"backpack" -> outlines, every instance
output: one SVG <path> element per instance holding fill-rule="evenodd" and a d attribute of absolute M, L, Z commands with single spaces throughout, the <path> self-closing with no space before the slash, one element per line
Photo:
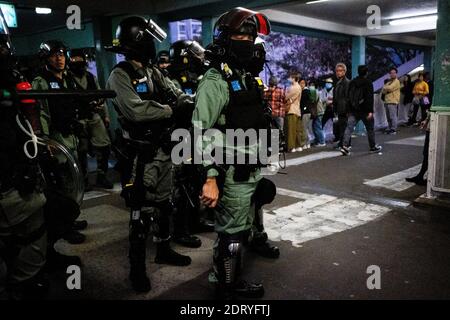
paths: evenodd
<path fill-rule="evenodd" d="M 364 95 L 363 88 L 361 87 L 356 86 L 354 80 L 352 80 L 349 85 L 349 90 L 348 94 L 349 104 L 352 111 L 360 111 L 360 107 L 364 102 Z"/>

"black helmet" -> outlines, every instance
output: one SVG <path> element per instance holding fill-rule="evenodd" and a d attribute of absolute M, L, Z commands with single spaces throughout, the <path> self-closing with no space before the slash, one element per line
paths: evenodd
<path fill-rule="evenodd" d="M 70 58 L 69 65 L 69 69 L 76 75 L 81 77 L 85 72 L 88 65 L 88 56 L 85 50 L 81 49 L 71 49 L 69 53 Z M 75 57 L 79 57 L 83 60 L 77 59 L 75 59 Z"/>
<path fill-rule="evenodd" d="M 203 68 L 205 57 L 205 50 L 198 42 L 189 40 L 180 40 L 175 42 L 171 45 L 170 52 L 170 58 L 171 68 L 174 72 L 178 72 L 184 70 L 188 70 L 192 72 L 199 73 L 203 73 Z"/>
<path fill-rule="evenodd" d="M 41 59 L 45 60 L 55 53 L 62 53 L 66 58 L 67 61 L 68 59 L 68 53 L 69 49 L 62 41 L 56 40 L 50 40 L 48 41 L 42 42 L 40 45 L 38 54 Z"/>
<path fill-rule="evenodd" d="M 83 61 L 86 62 L 88 61 L 88 56 L 87 52 L 83 49 L 79 48 L 74 48 L 76 49 L 71 49 L 69 52 L 69 56 L 71 59 L 75 57 L 79 57 L 83 58 Z"/>
<path fill-rule="evenodd" d="M 258 34 L 267 35 L 270 33 L 270 24 L 268 18 L 263 14 L 241 7 L 237 7 L 221 15 L 214 26 L 214 42 L 218 44 L 226 44 L 232 34 L 251 34 L 255 40 Z"/>
<path fill-rule="evenodd" d="M 155 23 L 151 20 L 148 21 L 144 18 L 140 16 L 131 16 L 121 21 L 116 31 L 116 39 L 114 39 L 112 47 L 107 47 L 106 50 L 124 54 L 127 58 L 136 60 L 142 63 L 147 64 L 150 60 L 154 60 L 156 55 L 156 49 L 154 41 L 155 39 L 161 42 L 167 37 L 166 33 Z"/>
<path fill-rule="evenodd" d="M 7 27 L 5 18 L 4 18 L 1 9 L 0 11 L 0 67 L 1 69 L 10 67 L 12 63 L 13 53 L 13 47 L 11 41 L 9 32 L 8 27 Z"/>

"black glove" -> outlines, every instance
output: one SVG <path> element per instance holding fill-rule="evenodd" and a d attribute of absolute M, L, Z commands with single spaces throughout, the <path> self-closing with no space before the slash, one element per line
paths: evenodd
<path fill-rule="evenodd" d="M 172 109 L 173 113 L 173 117 L 176 127 L 190 127 L 190 124 L 192 117 L 193 110 L 195 109 L 195 103 L 192 97 L 186 94 L 183 94 L 178 97 L 176 105 Z"/>

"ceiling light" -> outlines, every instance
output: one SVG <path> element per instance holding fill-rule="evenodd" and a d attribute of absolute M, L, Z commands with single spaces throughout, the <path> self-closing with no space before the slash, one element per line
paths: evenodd
<path fill-rule="evenodd" d="M 39 14 L 51 14 L 52 10 L 53 9 L 49 8 L 36 7 L 35 10 L 36 13 Z"/>
<path fill-rule="evenodd" d="M 306 2 L 306 4 L 312 4 L 324 2 L 328 2 L 330 0 L 316 0 L 312 1 Z"/>
<path fill-rule="evenodd" d="M 417 16 L 405 18 L 392 20 L 388 23 L 391 25 L 396 26 L 411 24 L 419 24 L 429 22 L 436 22 L 438 18 L 439 17 L 436 14 L 432 15 Z"/>

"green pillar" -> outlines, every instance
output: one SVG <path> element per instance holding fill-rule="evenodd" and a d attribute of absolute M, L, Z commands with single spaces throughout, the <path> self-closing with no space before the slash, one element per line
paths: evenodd
<path fill-rule="evenodd" d="M 358 74 L 357 70 L 359 65 L 364 65 L 366 60 L 365 54 L 366 50 L 366 41 L 365 37 L 361 36 L 356 36 L 352 37 L 352 78 L 355 78 Z"/>
<path fill-rule="evenodd" d="M 438 9 L 437 32 L 436 40 L 434 80 L 434 94 L 432 111 L 450 111 L 450 35 L 450 1 L 446 0 L 438 0 Z"/>
<path fill-rule="evenodd" d="M 425 72 L 430 72 L 430 76 L 431 75 L 432 69 L 432 48 L 428 48 L 424 50 L 424 68 Z"/>
<path fill-rule="evenodd" d="M 211 17 L 205 17 L 201 19 L 202 23 L 202 46 L 205 47 L 213 42 L 213 30 L 216 19 Z"/>

